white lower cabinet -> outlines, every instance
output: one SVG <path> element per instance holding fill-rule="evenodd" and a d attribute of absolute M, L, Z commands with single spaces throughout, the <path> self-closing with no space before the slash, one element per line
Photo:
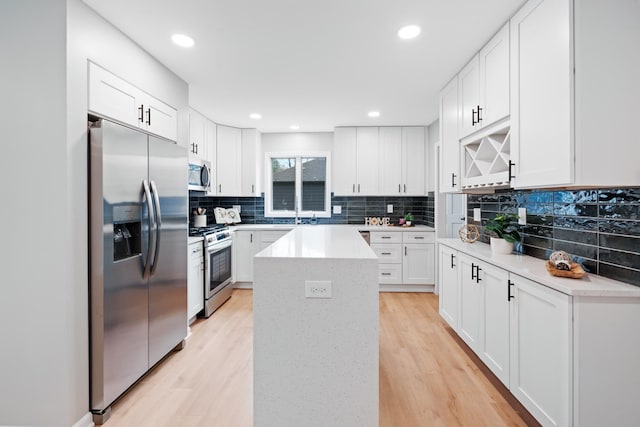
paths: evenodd
<path fill-rule="evenodd" d="M 237 230 L 234 232 L 233 245 L 234 282 L 253 282 L 253 256 L 261 250 L 260 242 L 259 231 L 252 230 L 242 231 Z"/>
<path fill-rule="evenodd" d="M 291 230 L 237 230 L 234 232 L 233 249 L 233 276 L 236 283 L 235 287 L 242 288 L 251 289 L 253 280 L 253 258 L 256 254 L 270 245 Z"/>
<path fill-rule="evenodd" d="M 511 300 L 510 315 L 511 324 L 510 345 L 511 372 L 510 379 L 510 391 L 533 415 L 543 426 L 572 426 L 572 316 L 571 297 L 536 283 L 523 277 L 511 274 L 509 283 Z"/>
<path fill-rule="evenodd" d="M 379 258 L 379 283 L 382 291 L 397 291 L 401 292 L 412 291 L 431 291 L 430 287 L 435 281 L 435 256 L 434 233 L 421 231 L 413 232 L 385 231 L 370 231 L 370 237 L 371 247 Z"/>
<path fill-rule="evenodd" d="M 439 280 L 438 284 L 439 300 L 439 313 L 454 330 L 458 331 L 459 308 L 460 294 L 458 262 L 458 251 L 443 245 L 439 245 Z"/>
<path fill-rule="evenodd" d="M 476 281 L 476 259 L 463 254 L 459 254 L 460 286 L 460 305 L 458 334 L 474 352 L 479 353 L 480 315 L 480 305 L 481 299 L 479 282 Z"/>
<path fill-rule="evenodd" d="M 204 307 L 204 270 L 203 243 L 199 241 L 188 245 L 188 263 L 187 294 L 188 308 L 187 312 L 189 321 L 194 320 L 196 316 Z"/>
<path fill-rule="evenodd" d="M 480 358 L 505 385 L 509 387 L 510 361 L 510 306 L 507 293 L 507 286 L 509 275 L 507 271 L 489 264 L 479 262 L 476 271 L 476 277 L 480 284 L 480 321 L 478 351 Z"/>
<path fill-rule="evenodd" d="M 572 297 L 447 246 L 440 245 L 439 251 L 440 273 L 440 314 L 465 342 L 523 405 L 543 426 L 572 426 L 573 340 Z"/>

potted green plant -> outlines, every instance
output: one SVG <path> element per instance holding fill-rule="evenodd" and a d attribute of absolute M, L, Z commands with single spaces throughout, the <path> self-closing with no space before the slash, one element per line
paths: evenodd
<path fill-rule="evenodd" d="M 404 217 L 406 225 L 409 226 L 411 226 L 414 219 L 414 217 L 412 213 L 407 213 Z"/>
<path fill-rule="evenodd" d="M 513 250 L 513 243 L 521 241 L 521 236 L 518 230 L 517 223 L 519 217 L 517 214 L 508 213 L 504 214 L 498 214 L 488 220 L 485 226 L 485 229 L 493 233 L 497 237 L 491 236 L 490 239 L 492 253 L 497 254 L 510 254 Z"/>

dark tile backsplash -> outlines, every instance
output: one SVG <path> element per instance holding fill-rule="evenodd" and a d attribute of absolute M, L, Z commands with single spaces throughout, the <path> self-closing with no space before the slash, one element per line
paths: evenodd
<path fill-rule="evenodd" d="M 431 191 L 427 197 L 357 197 L 331 196 L 331 206 L 340 205 L 342 209 L 342 214 L 332 214 L 331 218 L 318 218 L 318 224 L 364 224 L 364 216 L 377 217 L 390 217 L 392 222 L 397 223 L 400 218 L 410 211 L 414 216 L 414 223 L 423 225 L 434 226 L 434 195 Z M 193 221 L 192 213 L 197 207 L 206 208 L 207 224 L 215 224 L 214 207 L 220 207 L 229 208 L 236 204 L 241 206 L 241 218 L 244 224 L 293 223 L 294 218 L 269 218 L 264 216 L 264 197 L 205 197 L 192 193 L 190 197 L 190 226 Z M 388 203 L 393 205 L 394 213 L 390 214 L 385 213 Z M 307 222 L 309 218 L 303 218 L 303 222 Z"/>
<path fill-rule="evenodd" d="M 523 207 L 527 209 L 527 225 L 521 227 L 523 238 L 522 244 L 515 245 L 518 251 L 544 260 L 555 250 L 563 250 L 569 253 L 590 272 L 632 284 L 640 287 L 640 187 L 617 189 L 596 189 L 565 191 L 521 191 L 507 190 L 485 195 L 467 195 L 468 222 L 480 226 L 482 232 L 481 239 L 485 244 L 489 240 L 483 227 L 488 219 L 501 212 L 517 213 L 518 208 Z M 482 222 L 476 222 L 472 220 L 474 208 L 482 208 Z"/>

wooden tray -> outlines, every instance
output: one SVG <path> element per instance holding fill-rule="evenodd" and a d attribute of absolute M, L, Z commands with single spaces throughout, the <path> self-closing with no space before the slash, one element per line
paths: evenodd
<path fill-rule="evenodd" d="M 582 277 L 586 274 L 581 265 L 574 262 L 570 263 L 571 269 L 570 271 L 556 269 L 554 265 L 550 261 L 546 261 L 546 268 L 549 273 L 554 276 L 561 277 L 573 278 L 578 279 Z"/>

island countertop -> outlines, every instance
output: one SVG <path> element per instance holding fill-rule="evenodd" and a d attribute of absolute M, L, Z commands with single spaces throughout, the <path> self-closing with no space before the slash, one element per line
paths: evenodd
<path fill-rule="evenodd" d="M 299 225 L 272 244 L 257 254 L 256 257 L 261 258 L 313 258 L 336 259 L 378 259 L 374 252 L 361 237 L 356 227 L 346 227 L 338 225 Z"/>

